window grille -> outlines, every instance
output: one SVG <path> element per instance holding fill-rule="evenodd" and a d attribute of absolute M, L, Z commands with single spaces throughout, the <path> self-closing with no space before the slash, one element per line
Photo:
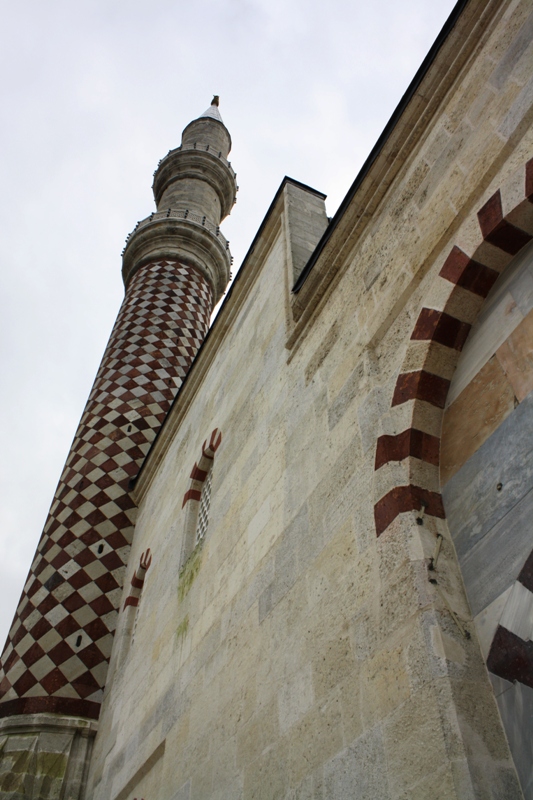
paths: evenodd
<path fill-rule="evenodd" d="M 212 469 L 210 469 L 205 479 L 202 489 L 199 507 L 195 541 L 195 545 L 202 541 L 205 535 L 207 529 L 208 523 L 211 494 Z"/>

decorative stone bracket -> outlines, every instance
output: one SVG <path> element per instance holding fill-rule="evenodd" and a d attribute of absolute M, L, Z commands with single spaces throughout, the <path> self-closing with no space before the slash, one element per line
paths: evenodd
<path fill-rule="evenodd" d="M 188 505 L 185 518 L 180 563 L 180 568 L 184 566 L 195 547 L 195 537 L 199 506 L 203 486 L 213 462 L 216 453 L 222 442 L 222 435 L 218 428 L 214 428 L 210 436 L 209 441 L 205 440 L 202 447 L 202 455 L 191 471 L 189 487 L 183 496 L 182 508 Z"/>
<path fill-rule="evenodd" d="M 144 583 L 146 572 L 150 566 L 152 561 L 152 555 L 149 547 L 141 556 L 139 566 L 137 570 L 132 577 L 131 582 L 131 588 L 128 596 L 125 601 L 123 609 L 129 606 L 138 607 L 140 598 Z"/>
<path fill-rule="evenodd" d="M 222 434 L 216 427 L 211 434 L 208 445 L 205 440 L 202 447 L 202 454 L 198 462 L 194 464 L 190 477 L 191 480 L 189 489 L 186 492 L 183 499 L 182 508 L 186 505 L 189 500 L 194 500 L 199 501 L 201 496 L 202 487 L 211 466 L 214 456 L 220 445 L 222 440 Z"/>

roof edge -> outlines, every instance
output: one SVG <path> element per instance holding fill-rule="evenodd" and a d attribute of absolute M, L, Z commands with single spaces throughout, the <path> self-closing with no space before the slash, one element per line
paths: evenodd
<path fill-rule="evenodd" d="M 312 255 L 300 274 L 292 289 L 293 294 L 299 292 L 321 253 L 370 170 L 380 154 L 403 114 L 444 44 L 470 0 L 459 0 L 456 4 L 416 73 L 392 114 L 377 141 L 363 165 L 317 245 Z"/>

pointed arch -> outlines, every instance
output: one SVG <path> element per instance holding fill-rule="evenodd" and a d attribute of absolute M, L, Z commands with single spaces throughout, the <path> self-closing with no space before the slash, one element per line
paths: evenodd
<path fill-rule="evenodd" d="M 443 413 L 452 375 L 467 337 L 484 301 L 500 274 L 522 247 L 533 239 L 533 158 L 511 176 L 485 203 L 477 213 L 476 233 L 468 247 L 455 244 L 451 249 L 437 277 L 434 281 L 414 326 L 405 358 L 396 382 L 391 404 L 391 415 L 398 433 L 379 436 L 376 446 L 374 489 L 374 514 L 376 534 L 380 536 L 400 513 L 425 508 L 425 513 L 441 519 L 445 516 L 439 481 L 440 451 L 440 433 Z"/>

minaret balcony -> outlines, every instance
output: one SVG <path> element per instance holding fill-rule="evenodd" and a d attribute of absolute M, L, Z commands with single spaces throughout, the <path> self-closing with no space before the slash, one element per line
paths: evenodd
<path fill-rule="evenodd" d="M 229 280 L 232 259 L 228 241 L 221 232 L 219 227 L 205 217 L 187 208 L 170 208 L 164 211 L 153 212 L 150 216 L 138 222 L 133 231 L 128 235 L 122 255 L 123 262 L 122 273 L 126 287 L 136 271 L 146 263 L 168 259 L 174 259 L 193 266 L 200 271 L 213 287 L 215 304 L 223 294 Z"/>

